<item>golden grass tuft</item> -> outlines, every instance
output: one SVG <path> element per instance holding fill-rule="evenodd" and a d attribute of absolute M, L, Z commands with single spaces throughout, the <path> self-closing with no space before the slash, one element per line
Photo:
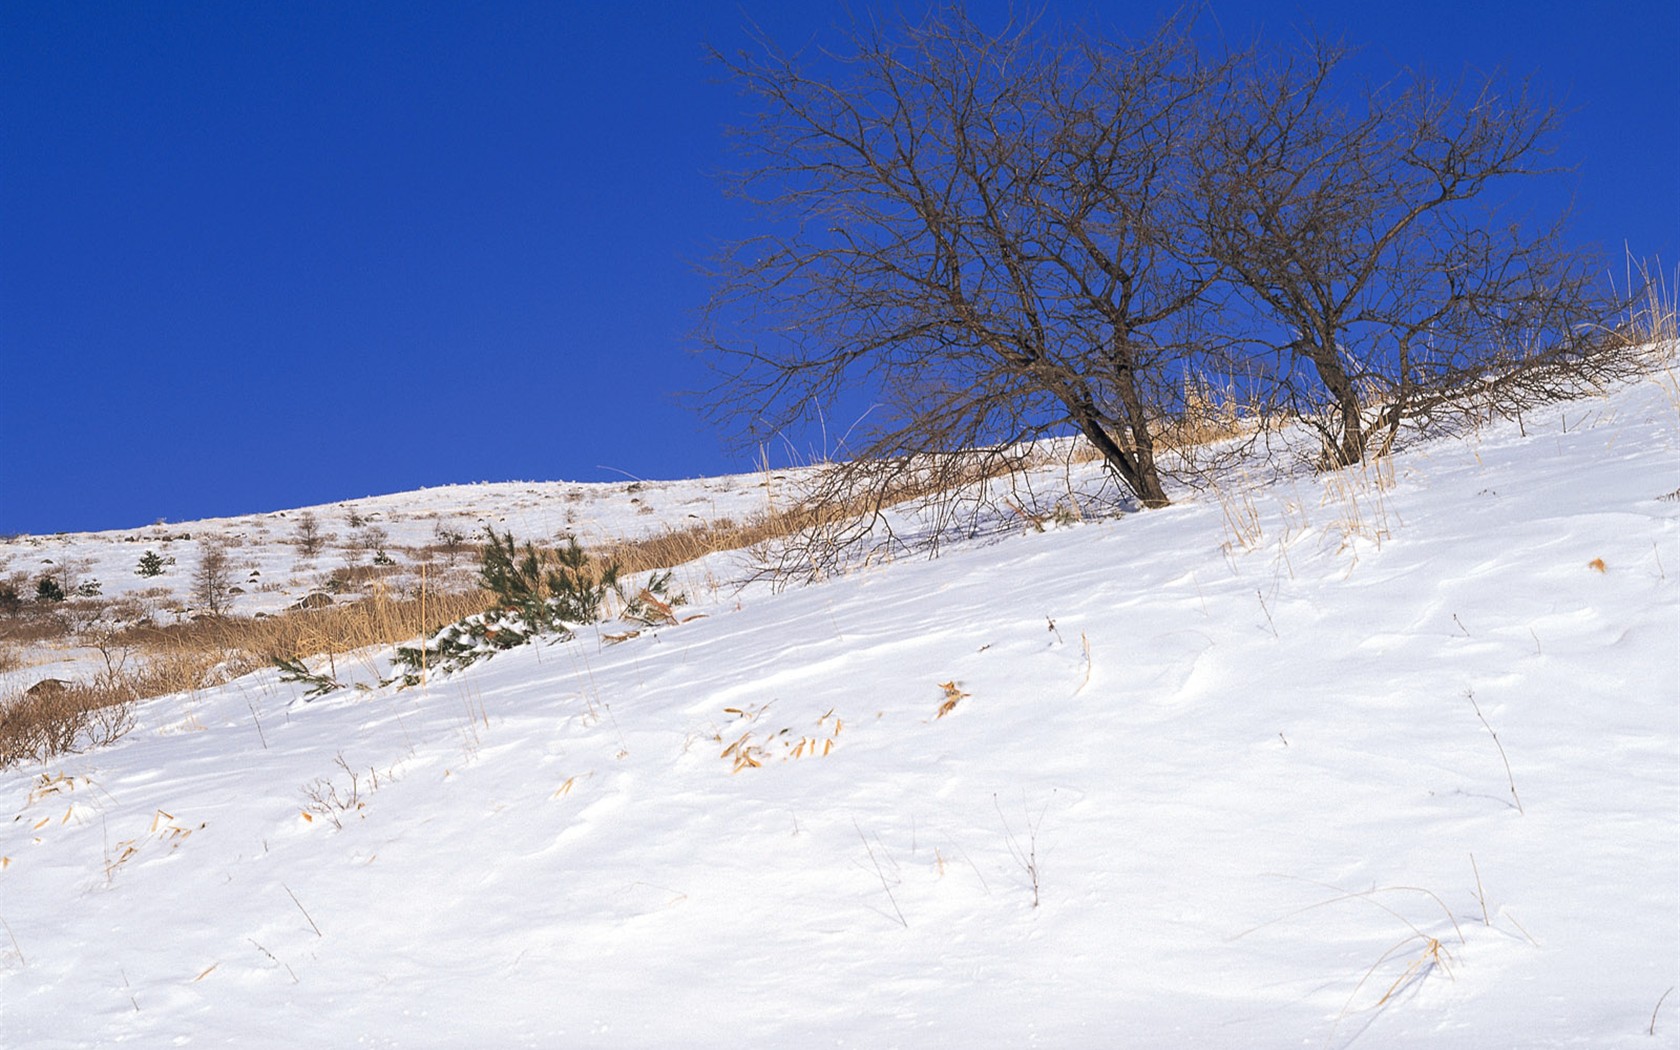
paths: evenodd
<path fill-rule="evenodd" d="M 1186 380 L 1181 410 L 1157 423 L 1158 443 L 1168 449 L 1182 451 L 1207 445 L 1239 436 L 1246 432 L 1257 413 L 1230 386 L 1219 390 L 1203 378 Z"/>
<path fill-rule="evenodd" d="M 1668 276 L 1659 265 L 1633 265 L 1630 260 L 1628 283 L 1630 287 L 1635 283 L 1633 275 L 1637 269 L 1640 292 L 1633 296 L 1626 316 L 1619 327 L 1619 333 L 1628 341 L 1636 344 L 1672 347 L 1680 338 L 1680 271 L 1677 271 L 1674 287 L 1670 285 Z"/>
<path fill-rule="evenodd" d="M 781 761 L 790 762 L 805 758 L 824 757 L 832 754 L 845 725 L 832 708 L 815 720 L 818 732 L 814 735 L 800 734 L 796 737 L 792 726 L 772 732 L 767 730 L 761 736 L 749 728 L 722 749 L 719 757 L 731 764 L 731 775 L 749 768 L 759 768 L 776 756 L 774 750 L 779 748 Z M 736 720 L 735 726 L 756 721 L 769 705 L 745 708 L 729 707 L 723 711 Z M 724 739 L 723 730 L 712 736 L 720 745 Z"/>
<path fill-rule="evenodd" d="M 938 683 L 943 695 L 943 700 L 936 710 L 935 719 L 942 718 L 953 711 L 961 700 L 971 695 L 960 688 L 954 679 L 943 683 Z"/>

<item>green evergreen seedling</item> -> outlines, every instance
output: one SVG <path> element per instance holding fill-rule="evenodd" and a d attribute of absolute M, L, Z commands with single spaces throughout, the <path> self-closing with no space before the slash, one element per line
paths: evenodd
<path fill-rule="evenodd" d="M 310 688 L 306 690 L 304 696 L 310 698 L 325 695 L 343 687 L 342 683 L 327 675 L 310 672 L 300 659 L 289 659 L 276 655 L 271 657 L 271 662 L 280 672 L 281 682 L 308 684 Z"/>

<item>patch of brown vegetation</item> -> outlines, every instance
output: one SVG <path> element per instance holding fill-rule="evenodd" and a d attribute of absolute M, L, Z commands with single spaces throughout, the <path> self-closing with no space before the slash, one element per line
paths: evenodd
<path fill-rule="evenodd" d="M 72 686 L 64 688 L 37 691 L 32 694 L 18 694 L 0 703 L 0 770 L 21 763 L 41 762 L 57 755 L 80 752 L 109 744 L 124 735 L 134 724 L 130 702 L 114 699 L 104 690 L 94 686 Z"/>
<path fill-rule="evenodd" d="M 71 617 L 57 612 L 37 609 L 30 609 L 15 616 L 0 617 L 0 641 L 23 646 L 66 640 L 74 633 L 75 625 Z"/>

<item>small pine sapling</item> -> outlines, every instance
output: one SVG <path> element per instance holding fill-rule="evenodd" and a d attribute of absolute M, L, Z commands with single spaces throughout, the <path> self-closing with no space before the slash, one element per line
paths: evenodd
<path fill-rule="evenodd" d="M 560 642 L 573 638 L 575 625 L 600 621 L 608 594 L 617 594 L 621 569 L 615 560 L 599 566 L 572 537 L 560 550 L 540 549 L 528 541 L 521 547 L 509 532 L 500 535 L 487 528 L 487 544 L 481 549 L 480 584 L 495 597 L 497 607 L 446 626 L 418 646 L 398 647 L 394 659 L 401 669 L 395 677 L 407 685 L 420 684 L 428 669 L 455 671 L 494 653 L 524 645 L 542 635 L 557 635 Z"/>
<path fill-rule="evenodd" d="M 549 598 L 558 608 L 561 618 L 571 622 L 593 622 L 599 618 L 608 594 L 617 590 L 621 568 L 617 561 L 609 561 L 597 569 L 574 537 L 567 537 L 567 545 L 554 552 L 556 566 L 546 574 L 546 581 Z"/>
<path fill-rule="evenodd" d="M 300 659 L 289 659 L 275 654 L 270 661 L 280 672 L 280 681 L 288 683 L 301 683 L 311 686 L 303 695 L 309 699 L 327 694 L 343 687 L 341 683 L 331 676 L 309 671 Z"/>

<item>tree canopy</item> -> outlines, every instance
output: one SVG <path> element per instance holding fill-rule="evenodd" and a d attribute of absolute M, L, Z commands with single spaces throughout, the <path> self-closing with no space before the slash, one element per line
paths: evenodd
<path fill-rule="evenodd" d="M 1191 20 L 1169 18 L 1143 39 L 1117 39 L 1087 27 L 1018 19 L 990 32 L 957 6 L 891 24 L 853 23 L 841 48 L 793 55 L 764 39 L 754 51 L 715 56 L 754 107 L 737 136 L 745 162 L 731 189 L 759 206 L 766 229 L 723 250 L 701 335 L 724 374 L 712 406 L 754 435 L 793 427 L 857 390 L 880 407 L 859 429 L 836 480 L 887 499 L 906 471 L 951 469 L 953 481 L 1007 468 L 1032 439 L 1077 433 L 1143 507 L 1168 503 L 1162 435 L 1188 412 L 1186 389 L 1217 390 L 1252 413 L 1305 421 L 1322 435 L 1324 467 L 1356 464 L 1460 390 L 1547 361 L 1579 360 L 1597 347 L 1608 305 L 1589 279 L 1592 258 L 1567 246 L 1556 218 L 1535 225 L 1501 210 L 1510 180 L 1541 174 L 1560 114 L 1520 85 L 1489 76 L 1450 86 L 1413 72 L 1376 85 L 1345 77 L 1348 51 L 1325 41 L 1235 50 L 1202 45 Z"/>

